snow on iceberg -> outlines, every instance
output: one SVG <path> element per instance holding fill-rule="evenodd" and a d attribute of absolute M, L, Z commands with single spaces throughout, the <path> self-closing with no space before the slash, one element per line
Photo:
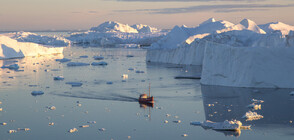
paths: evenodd
<path fill-rule="evenodd" d="M 242 20 L 239 24 L 235 25 L 227 21 L 220 20 L 219 22 L 212 18 L 205 21 L 198 26 L 194 28 L 188 28 L 184 26 L 180 27 L 177 26 L 162 39 L 157 42 L 152 44 L 151 49 L 148 50 L 146 58 L 148 62 L 174 63 L 173 64 L 200 65 L 202 65 L 203 60 L 204 56 L 204 52 L 207 40 L 210 41 L 211 35 L 217 39 L 217 34 L 233 31 L 243 31 L 248 32 L 252 34 L 265 34 L 265 32 L 257 26 L 255 22 L 247 19 Z M 233 37 L 231 40 L 236 43 Z M 251 38 L 255 39 L 256 35 Z M 248 34 L 244 34 L 245 37 Z M 242 34 L 238 35 L 241 36 Z"/>
<path fill-rule="evenodd" d="M 281 22 L 273 22 L 269 23 L 260 25 L 258 26 L 266 32 L 269 33 L 271 33 L 276 31 L 280 31 L 283 35 L 288 35 L 288 34 L 291 30 L 294 31 L 294 26 L 289 25 Z"/>
<path fill-rule="evenodd" d="M 72 34 L 67 38 L 72 41 L 73 44 L 78 44 L 94 46 L 114 46 L 120 44 L 133 44 L 146 45 L 150 45 L 154 42 L 158 41 L 162 36 L 166 34 L 167 33 L 163 31 L 159 32 L 160 30 L 157 29 L 146 25 L 134 25 L 137 29 L 133 28 L 128 25 L 110 21 L 102 24 L 96 27 L 91 28 L 89 31 L 82 33 L 74 33 Z M 136 30 L 138 29 L 139 31 Z"/>
<path fill-rule="evenodd" d="M 1 35 L 0 33 L 0 59 L 23 58 L 21 57 L 30 56 L 46 55 L 51 54 L 58 54 L 63 53 L 63 47 L 54 47 L 46 46 L 34 43 L 28 42 L 20 42 L 5 35 Z"/>
<path fill-rule="evenodd" d="M 8 33 L 4 35 L 8 36 L 20 42 L 30 42 L 45 45 L 60 47 L 64 46 L 68 46 L 70 45 L 70 41 L 62 37 L 58 37 L 54 36 L 53 37 L 40 35 L 34 33 L 28 32 L 17 32 L 13 33 Z"/>

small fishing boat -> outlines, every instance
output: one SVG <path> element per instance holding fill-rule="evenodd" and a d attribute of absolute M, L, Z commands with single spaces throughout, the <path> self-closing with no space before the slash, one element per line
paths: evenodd
<path fill-rule="evenodd" d="M 154 102 L 154 97 L 150 95 L 150 82 L 149 84 L 149 96 L 146 94 L 145 93 L 140 95 L 139 100 L 138 98 L 139 103 L 148 103 L 151 104 L 149 103 L 153 104 Z"/>

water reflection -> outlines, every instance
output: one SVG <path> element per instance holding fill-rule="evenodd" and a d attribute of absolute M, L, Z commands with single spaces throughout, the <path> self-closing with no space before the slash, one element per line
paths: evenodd
<path fill-rule="evenodd" d="M 294 89 L 261 89 L 241 88 L 237 88 L 217 86 L 201 86 L 201 87 L 206 120 L 217 122 L 221 122 L 225 120 L 240 120 L 243 124 L 248 125 L 252 125 L 254 129 L 264 129 L 289 127 L 291 124 L 294 117 L 294 112 L 289 109 L 294 108 L 294 103 L 293 96 L 288 94 Z M 256 99 L 265 101 L 261 105 L 261 110 L 255 110 L 255 112 L 264 116 L 262 119 L 254 121 L 247 121 L 242 117 L 245 113 L 249 111 L 248 105 L 252 103 L 252 99 Z"/>

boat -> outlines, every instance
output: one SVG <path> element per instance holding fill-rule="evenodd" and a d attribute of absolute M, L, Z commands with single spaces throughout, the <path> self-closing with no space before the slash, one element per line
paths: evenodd
<path fill-rule="evenodd" d="M 138 98 L 139 103 L 144 103 L 153 104 L 154 102 L 154 97 L 150 95 L 150 82 L 149 84 L 149 96 L 146 94 L 145 93 L 140 95 L 139 100 Z"/>

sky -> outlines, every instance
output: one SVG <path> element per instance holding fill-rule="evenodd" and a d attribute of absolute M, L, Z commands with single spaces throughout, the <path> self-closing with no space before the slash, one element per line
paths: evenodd
<path fill-rule="evenodd" d="M 169 29 L 176 25 L 196 26 L 202 22 L 212 17 L 213 17 L 217 20 L 226 20 L 234 23 L 238 23 L 245 18 L 253 20 L 258 24 L 262 24 L 279 21 L 283 22 L 287 24 L 294 25 L 294 0 L 0 0 L 0 31 L 26 31 L 49 30 L 86 30 L 94 26 L 97 26 L 106 21 L 116 21 L 127 24 L 145 24 L 164 29 Z"/>

